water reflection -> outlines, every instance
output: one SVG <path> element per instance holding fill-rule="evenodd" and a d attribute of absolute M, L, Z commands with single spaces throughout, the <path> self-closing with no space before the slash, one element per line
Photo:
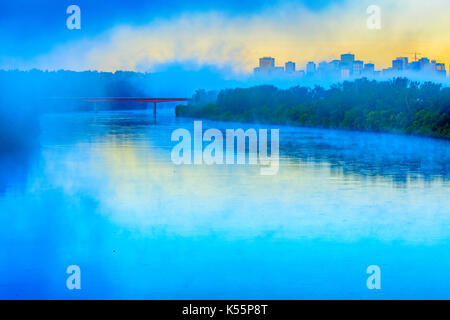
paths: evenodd
<path fill-rule="evenodd" d="M 208 128 L 217 128 L 225 135 L 225 128 L 280 128 L 280 155 L 286 162 L 305 162 L 328 166 L 332 174 L 353 175 L 360 175 L 364 177 L 381 177 L 390 179 L 399 184 L 406 183 L 411 180 L 421 179 L 425 181 L 442 180 L 448 181 L 450 174 L 450 141 L 402 135 L 356 132 L 336 130 L 309 129 L 285 126 L 275 126 L 203 120 L 204 124 L 204 131 Z M 109 134 L 131 134 L 130 139 L 142 139 L 155 142 L 163 147 L 169 147 L 167 136 L 176 127 L 192 129 L 194 119 L 173 119 L 173 115 L 158 117 L 158 121 L 154 120 L 149 111 L 136 113 L 128 112 L 95 116 L 95 125 L 99 128 L 104 126 Z M 137 138 L 137 134 L 143 134 L 147 136 Z M 151 130 L 157 125 L 157 130 Z M 146 127 L 147 131 L 143 132 Z"/>
<path fill-rule="evenodd" d="M 323 162 L 329 165 L 333 174 L 356 174 L 366 177 L 374 177 L 379 176 L 392 179 L 396 183 L 405 183 L 412 179 L 422 179 L 426 181 L 431 181 L 435 179 L 441 179 L 448 180 L 450 172 L 449 162 L 450 156 L 450 141 L 389 134 L 375 134 L 369 133 L 311 129 L 305 130 L 301 129 L 297 130 L 288 129 L 284 133 L 283 146 L 289 157 L 297 158 L 303 161 Z"/>
<path fill-rule="evenodd" d="M 258 166 L 174 166 L 170 160 L 171 132 L 181 126 L 192 130 L 193 120 L 160 115 L 155 123 L 150 113 L 129 111 L 49 115 L 42 119 L 41 148 L 37 154 L 29 154 L 21 174 L 15 175 L 3 171 L 2 180 L 8 179 L 8 192 L 0 196 L 0 297 L 41 298 L 289 298 L 373 298 L 364 286 L 367 266 L 376 262 L 388 270 L 390 290 L 384 291 L 379 297 L 427 298 L 448 296 L 450 284 L 448 243 L 450 239 L 448 142 L 421 138 L 286 127 L 280 128 L 280 170 L 276 176 L 260 176 Z M 65 267 L 78 263 L 86 276 L 82 292 L 74 293 L 65 290 Z M 248 128 L 256 125 L 204 121 L 203 128 Z M 415 278 L 415 288 L 406 293 L 402 288 L 411 283 Z"/>
<path fill-rule="evenodd" d="M 78 131 L 70 124 L 67 133 L 67 150 L 48 148 L 44 153 L 45 180 L 69 194 L 84 193 L 99 201 L 100 211 L 114 222 L 146 232 L 164 232 L 187 235 L 209 234 L 213 230 L 227 233 L 235 237 L 260 235 L 268 232 L 285 237 L 335 237 L 346 239 L 372 236 L 382 239 L 398 238 L 410 241 L 446 238 L 449 219 L 442 204 L 446 202 L 448 167 L 441 159 L 447 155 L 449 144 L 445 141 L 407 137 L 310 129 L 282 128 L 280 155 L 283 157 L 279 173 L 275 176 L 267 177 L 260 176 L 258 166 L 176 166 L 170 161 L 171 132 L 178 127 L 192 128 L 192 119 L 159 118 L 158 123 L 148 120 L 145 113 L 124 112 L 98 115 L 86 122 L 72 117 L 65 121 L 82 123 L 83 135 L 75 137 L 70 133 Z M 251 126 L 235 123 L 222 123 L 206 121 L 203 127 L 234 128 Z M 433 225 L 428 234 L 421 231 L 422 224 Z M 397 191 L 397 184 L 403 185 L 406 189 Z M 391 223 L 389 233 L 382 227 Z M 435 155 L 431 156 L 424 155 L 424 150 Z M 48 138 L 55 139 L 53 132 Z M 66 136 L 59 134 L 57 139 Z"/>
<path fill-rule="evenodd" d="M 15 190 L 15 192 L 24 192 L 28 180 L 29 172 L 34 164 L 39 151 L 39 147 L 31 144 L 25 148 L 21 148 L 13 150 L 3 151 L 0 150 L 0 196 L 5 193 L 11 188 Z"/>

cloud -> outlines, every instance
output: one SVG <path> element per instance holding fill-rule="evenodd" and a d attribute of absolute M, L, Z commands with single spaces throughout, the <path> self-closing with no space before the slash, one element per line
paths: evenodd
<path fill-rule="evenodd" d="M 92 69 L 106 71 L 124 70 L 153 71 L 159 64 L 184 63 L 194 66 L 215 65 L 220 68 L 231 67 L 235 73 L 249 72 L 257 63 L 257 59 L 262 56 L 275 56 L 279 65 L 288 60 L 296 61 L 300 67 L 310 60 L 319 61 L 338 57 L 341 53 L 351 51 L 357 54 L 358 58 L 373 62 L 382 67 L 388 66 L 393 57 L 409 55 L 416 50 L 423 54 L 448 63 L 450 57 L 448 53 L 450 48 L 449 21 L 446 15 L 450 8 L 450 3 L 446 0 L 430 0 L 425 3 L 418 0 L 399 0 L 395 1 L 381 0 L 376 3 L 372 1 L 347 1 L 339 5 L 331 5 L 320 11 L 312 11 L 300 5 L 292 4 L 285 4 L 270 8 L 258 13 L 232 16 L 221 12 L 185 13 L 173 18 L 154 21 L 144 26 L 117 26 L 103 34 L 91 39 L 60 45 L 48 53 L 25 63 L 26 67 L 36 67 L 42 69 L 62 69 L 83 70 Z M 372 4 L 380 5 L 382 12 L 382 29 L 377 31 L 367 29 L 366 24 L 368 16 L 365 9 Z"/>

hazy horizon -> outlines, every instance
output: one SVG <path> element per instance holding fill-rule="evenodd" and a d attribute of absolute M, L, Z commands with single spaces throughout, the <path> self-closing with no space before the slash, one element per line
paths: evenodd
<path fill-rule="evenodd" d="M 414 52 L 446 64 L 450 64 L 449 45 L 444 41 L 450 38 L 446 31 L 449 23 L 445 13 L 450 4 L 443 0 L 431 0 L 425 4 L 417 0 L 401 0 L 396 2 L 381 0 L 376 3 L 381 9 L 381 30 L 367 29 L 366 23 L 369 16 L 366 11 L 371 2 L 347 0 L 337 1 L 261 1 L 257 2 L 239 1 L 220 2 L 214 5 L 201 0 L 188 4 L 173 0 L 164 4 L 148 3 L 137 1 L 122 3 L 113 0 L 108 7 L 103 1 L 94 4 L 83 1 L 78 2 L 81 12 L 81 30 L 68 30 L 65 23 L 68 16 L 65 11 L 67 6 L 49 0 L 39 4 L 26 3 L 25 7 L 30 10 L 20 10 L 24 5 L 21 0 L 14 4 L 1 4 L 8 17 L 1 22 L 4 45 L 0 52 L 0 69 L 12 69 L 71 70 L 126 71 L 155 72 L 169 65 L 181 65 L 189 69 L 213 66 L 228 76 L 248 75 L 257 64 L 259 57 L 272 56 L 277 59 L 277 65 L 282 65 L 287 61 L 294 61 L 301 69 L 309 61 L 317 62 L 337 59 L 341 53 L 354 52 L 360 60 L 374 63 L 379 69 L 389 67 L 393 59 L 399 56 L 408 56 L 412 60 Z M 37 6 L 42 9 L 37 15 L 31 10 Z"/>

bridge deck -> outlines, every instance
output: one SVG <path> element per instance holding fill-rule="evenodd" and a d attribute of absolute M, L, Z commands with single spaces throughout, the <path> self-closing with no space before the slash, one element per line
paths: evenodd
<path fill-rule="evenodd" d="M 81 99 L 84 101 L 93 102 L 103 102 L 124 101 L 128 101 L 149 102 L 179 102 L 191 100 L 188 98 L 155 98 L 141 97 L 137 98 L 129 97 L 119 97 L 115 98 L 111 97 L 107 97 L 105 98 L 85 98 Z"/>

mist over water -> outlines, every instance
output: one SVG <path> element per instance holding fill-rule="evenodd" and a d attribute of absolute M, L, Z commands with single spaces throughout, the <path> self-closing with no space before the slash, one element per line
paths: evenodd
<path fill-rule="evenodd" d="M 193 131 L 193 119 L 173 117 L 173 107 L 161 108 L 155 121 L 150 111 L 109 111 L 50 114 L 39 117 L 41 131 L 37 151 L 24 153 L 8 163 L 3 162 L 0 179 L 0 298 L 246 298 L 370 298 L 448 298 L 450 255 L 448 249 L 450 232 L 449 199 L 449 142 L 444 140 L 395 135 L 210 121 L 203 120 L 203 129 L 280 128 L 280 169 L 276 176 L 260 176 L 258 166 L 239 165 L 225 166 L 175 166 L 169 158 L 174 143 L 170 141 L 171 132 L 179 127 Z M 383 291 L 367 291 L 365 269 L 372 264 L 379 264 L 383 271 Z M 82 290 L 74 293 L 65 288 L 67 265 L 78 264 L 82 271 Z"/>

